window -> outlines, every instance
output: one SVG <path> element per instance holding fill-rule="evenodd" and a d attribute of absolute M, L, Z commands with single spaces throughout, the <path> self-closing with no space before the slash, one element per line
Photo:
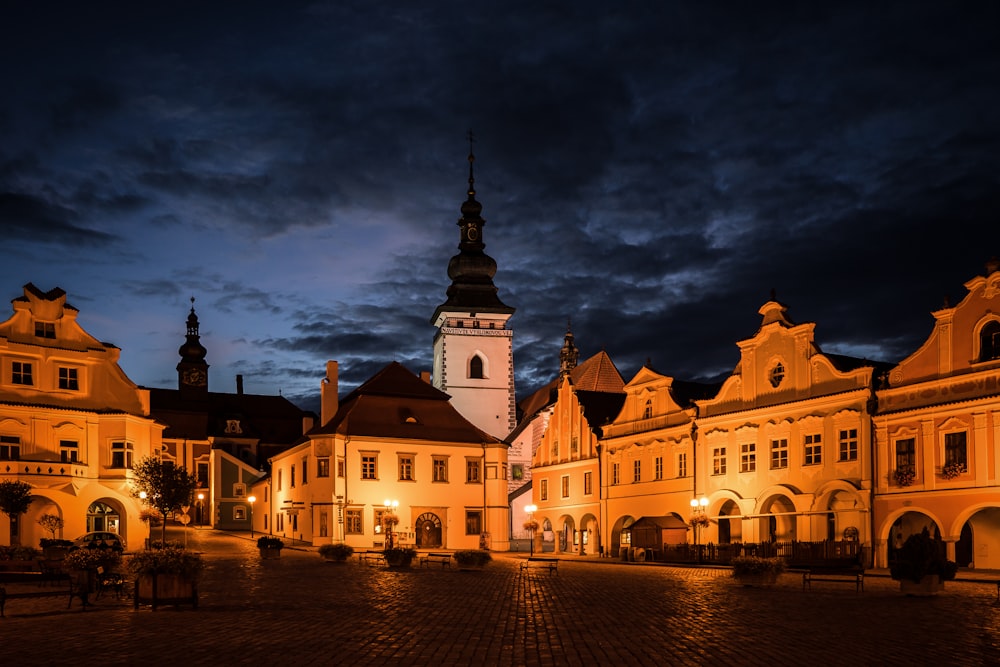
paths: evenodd
<path fill-rule="evenodd" d="M 540 500 L 545 501 L 548 499 L 548 480 L 543 478 L 540 482 L 540 495 L 539 493 Z"/>
<path fill-rule="evenodd" d="M 558 440 L 553 439 L 551 445 L 551 457 L 554 459 L 558 458 L 559 451 Z"/>
<path fill-rule="evenodd" d="M 291 464 L 290 471 L 290 488 L 296 488 L 296 466 Z"/>
<path fill-rule="evenodd" d="M 953 464 L 960 467 L 963 471 L 967 469 L 967 434 L 964 432 L 945 433 L 945 456 L 944 461 L 945 465 Z"/>
<path fill-rule="evenodd" d="M 741 444 L 740 461 L 740 472 L 746 473 L 749 472 L 755 472 L 756 468 L 756 447 L 755 443 L 747 443 Z"/>
<path fill-rule="evenodd" d="M 517 480 L 522 480 L 524 477 L 524 464 L 516 463 L 511 464 L 511 475 L 512 479 Z"/>
<path fill-rule="evenodd" d="M 662 456 L 654 457 L 654 479 L 659 480 L 663 479 L 663 460 Z"/>
<path fill-rule="evenodd" d="M 897 440 L 895 444 L 896 454 L 896 470 L 915 473 L 915 438 Z"/>
<path fill-rule="evenodd" d="M 687 476 L 687 456 L 686 452 L 684 453 L 679 453 L 677 457 L 677 477 L 682 478 Z"/>
<path fill-rule="evenodd" d="M 839 461 L 855 461 L 858 457 L 858 440 L 857 429 L 845 429 L 839 431 Z"/>
<path fill-rule="evenodd" d="M 361 456 L 361 478 L 367 480 L 373 480 L 377 479 L 377 456 L 373 454 L 365 454 Z"/>
<path fill-rule="evenodd" d="M 0 460 L 20 460 L 20 439 L 16 436 L 0 436 Z"/>
<path fill-rule="evenodd" d="M 14 361 L 12 364 L 12 383 L 15 384 L 26 385 L 30 386 L 33 385 L 32 364 L 27 362 L 20 362 Z"/>
<path fill-rule="evenodd" d="M 448 482 L 448 472 L 447 459 L 443 457 L 434 457 L 433 462 L 433 482 Z"/>
<path fill-rule="evenodd" d="M 465 532 L 466 535 L 478 535 L 482 533 L 482 511 L 466 511 Z"/>
<path fill-rule="evenodd" d="M 246 507 L 241 505 L 233 507 L 233 516 L 234 520 L 241 521 L 245 521 L 247 516 L 246 511 Z"/>
<path fill-rule="evenodd" d="M 198 462 L 196 468 L 196 477 L 198 482 L 198 486 L 202 488 L 208 488 L 209 484 L 209 463 Z"/>
<path fill-rule="evenodd" d="M 653 415 L 652 399 L 648 399 L 645 403 L 643 414 L 643 419 L 650 419 Z"/>
<path fill-rule="evenodd" d="M 584 489 L 583 491 L 585 495 L 593 495 L 593 483 L 592 485 L 593 477 L 592 472 L 588 471 L 584 473 Z"/>
<path fill-rule="evenodd" d="M 133 444 L 129 442 L 113 442 L 111 446 L 112 453 L 111 468 L 132 468 Z"/>
<path fill-rule="evenodd" d="M 317 478 L 326 478 L 330 476 L 330 462 L 329 458 L 317 458 Z"/>
<path fill-rule="evenodd" d="M 346 477 L 346 461 L 342 458 L 337 458 L 337 477 L 342 478 Z"/>
<path fill-rule="evenodd" d="M 301 473 L 302 481 L 303 486 L 308 483 L 308 458 L 303 458 L 301 466 L 302 474 Z"/>
<path fill-rule="evenodd" d="M 980 333 L 980 351 L 979 360 L 980 362 L 1000 359 L 1000 322 L 995 320 L 986 324 L 982 329 Z"/>
<path fill-rule="evenodd" d="M 347 509 L 345 512 L 345 532 L 348 534 L 363 534 L 362 510 L 358 509 Z"/>
<path fill-rule="evenodd" d="M 726 448 L 724 447 L 713 448 L 713 475 L 724 475 L 727 471 Z"/>
<path fill-rule="evenodd" d="M 466 460 L 466 479 L 467 483 L 479 483 L 481 479 L 480 459 L 476 458 L 470 458 Z"/>
<path fill-rule="evenodd" d="M 41 322 L 35 321 L 35 336 L 40 338 L 55 339 L 55 324 L 52 322 Z"/>
<path fill-rule="evenodd" d="M 280 468 L 277 472 L 277 491 L 281 491 L 283 486 L 282 481 L 283 483 L 283 472 Z"/>
<path fill-rule="evenodd" d="M 76 391 L 79 390 L 78 375 L 78 369 L 74 368 L 60 367 L 58 370 L 58 388 L 60 389 Z"/>
<path fill-rule="evenodd" d="M 821 434 L 810 434 L 805 436 L 804 445 L 804 465 L 817 465 L 822 463 L 822 453 Z"/>
<path fill-rule="evenodd" d="M 611 478 L 611 484 L 616 485 L 620 484 L 620 463 L 616 462 L 612 463 Z"/>
<path fill-rule="evenodd" d="M 78 452 L 78 444 L 76 441 L 64 440 L 60 440 L 60 457 L 61 461 L 70 463 L 79 461 Z"/>
<path fill-rule="evenodd" d="M 785 369 L 782 363 L 778 362 L 772 368 L 769 375 L 769 381 L 772 387 L 777 388 L 781 383 L 785 375 Z"/>
<path fill-rule="evenodd" d="M 236 498 L 245 498 L 247 494 L 246 493 L 246 485 L 242 483 L 235 483 L 233 486 L 233 496 Z"/>
<path fill-rule="evenodd" d="M 469 368 L 469 377 L 475 379 L 484 379 L 484 366 L 482 358 L 476 354 L 470 361 Z"/>
<path fill-rule="evenodd" d="M 788 443 L 787 439 L 776 439 L 771 441 L 771 460 L 770 469 L 782 469 L 788 467 Z"/>
<path fill-rule="evenodd" d="M 413 481 L 413 457 L 410 455 L 400 455 L 398 459 L 398 465 L 399 469 L 398 474 L 398 479 L 401 481 Z"/>
<path fill-rule="evenodd" d="M 641 460 L 633 460 L 633 478 L 632 482 L 637 483 L 641 481 Z"/>
<path fill-rule="evenodd" d="M 569 498 L 570 494 L 570 480 L 569 476 L 561 476 L 561 498 Z"/>
<path fill-rule="evenodd" d="M 576 435 L 571 438 L 571 453 L 576 455 L 579 451 L 579 439 Z"/>

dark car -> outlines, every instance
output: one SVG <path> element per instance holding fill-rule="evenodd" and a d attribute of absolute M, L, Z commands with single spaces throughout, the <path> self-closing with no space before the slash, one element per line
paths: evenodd
<path fill-rule="evenodd" d="M 105 547 L 125 550 L 125 543 L 121 536 L 115 533 L 104 531 L 96 531 L 94 532 L 89 532 L 73 540 L 73 548 L 88 547 L 92 545 L 96 547 Z"/>

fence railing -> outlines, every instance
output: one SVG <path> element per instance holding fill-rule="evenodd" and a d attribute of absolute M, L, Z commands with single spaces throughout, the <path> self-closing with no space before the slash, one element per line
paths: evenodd
<path fill-rule="evenodd" d="M 872 567 L 873 561 L 870 547 L 857 541 L 835 540 L 826 540 L 817 542 L 780 541 L 756 543 L 741 543 L 707 544 L 696 546 L 691 544 L 669 545 L 661 549 L 643 549 L 641 559 L 665 562 L 692 563 L 698 562 L 709 564 L 728 565 L 733 558 L 740 556 L 780 557 L 792 564 L 806 565 L 812 562 L 836 560 L 857 560 L 867 567 Z M 625 558 L 634 559 L 636 548 L 631 548 Z"/>

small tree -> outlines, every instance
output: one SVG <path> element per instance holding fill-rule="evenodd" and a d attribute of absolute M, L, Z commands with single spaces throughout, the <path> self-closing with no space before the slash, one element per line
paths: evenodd
<path fill-rule="evenodd" d="M 133 481 L 132 496 L 139 497 L 145 492 L 145 502 L 152 508 L 159 512 L 163 519 L 161 542 L 166 544 L 166 520 L 169 513 L 179 510 L 183 505 L 188 504 L 197 485 L 197 478 L 187 472 L 185 467 L 162 461 L 153 457 L 144 457 L 133 468 Z"/>
<path fill-rule="evenodd" d="M 37 519 L 37 523 L 46 531 L 50 532 L 51 538 L 55 540 L 55 534 L 57 530 L 61 530 L 64 526 L 64 521 L 60 516 L 52 514 L 44 514 Z"/>
<path fill-rule="evenodd" d="M 19 517 L 27 512 L 32 501 L 31 493 L 32 487 L 28 484 L 21 481 L 5 480 L 0 482 L 0 511 L 8 516 L 10 521 L 10 545 L 15 546 L 20 545 L 19 530 Z"/>

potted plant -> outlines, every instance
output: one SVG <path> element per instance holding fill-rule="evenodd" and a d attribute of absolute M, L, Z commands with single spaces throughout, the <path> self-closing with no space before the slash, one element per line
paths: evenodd
<path fill-rule="evenodd" d="M 926 526 L 920 533 L 911 534 L 897 552 L 895 560 L 890 569 L 891 578 L 900 582 L 900 591 L 908 595 L 932 595 L 943 588 L 943 582 L 954 579 L 957 572 L 957 564 L 953 561 L 947 560 L 943 542 L 938 538 L 932 538 Z"/>
<path fill-rule="evenodd" d="M 391 568 L 408 568 L 416 554 L 414 549 L 406 547 L 392 547 L 384 550 L 383 554 L 387 565 Z"/>
<path fill-rule="evenodd" d="M 471 550 L 460 550 L 455 552 L 453 556 L 461 570 L 481 570 L 493 559 L 488 551 L 477 549 Z"/>
<path fill-rule="evenodd" d="M 777 578 L 785 569 L 785 561 L 779 557 L 766 558 L 755 556 L 736 556 L 730 562 L 733 570 L 731 575 L 740 583 L 745 586 L 770 586 L 776 583 Z"/>
<path fill-rule="evenodd" d="M 894 470 L 893 475 L 893 479 L 898 486 L 904 487 L 912 485 L 915 480 L 915 472 L 912 466 L 904 466 Z"/>
<path fill-rule="evenodd" d="M 333 544 L 324 544 L 319 547 L 319 555 L 329 562 L 334 562 L 343 563 L 354 553 L 354 549 L 349 545 L 342 543 L 335 543 Z"/>
<path fill-rule="evenodd" d="M 284 543 L 280 538 L 273 536 L 261 536 L 257 542 L 257 546 L 260 552 L 261 558 L 266 559 L 275 559 L 280 558 L 281 549 L 284 547 Z"/>
<path fill-rule="evenodd" d="M 966 466 L 962 463 L 953 461 L 944 465 L 942 468 L 942 476 L 947 480 L 952 480 L 956 478 L 960 475 L 966 472 Z"/>
<path fill-rule="evenodd" d="M 127 572 L 135 582 L 134 604 L 137 609 L 140 604 L 151 604 L 154 610 L 161 604 L 191 604 L 197 609 L 197 582 L 204 565 L 201 555 L 178 546 L 168 546 L 161 548 L 138 551 L 128 559 L 125 566 Z"/>

